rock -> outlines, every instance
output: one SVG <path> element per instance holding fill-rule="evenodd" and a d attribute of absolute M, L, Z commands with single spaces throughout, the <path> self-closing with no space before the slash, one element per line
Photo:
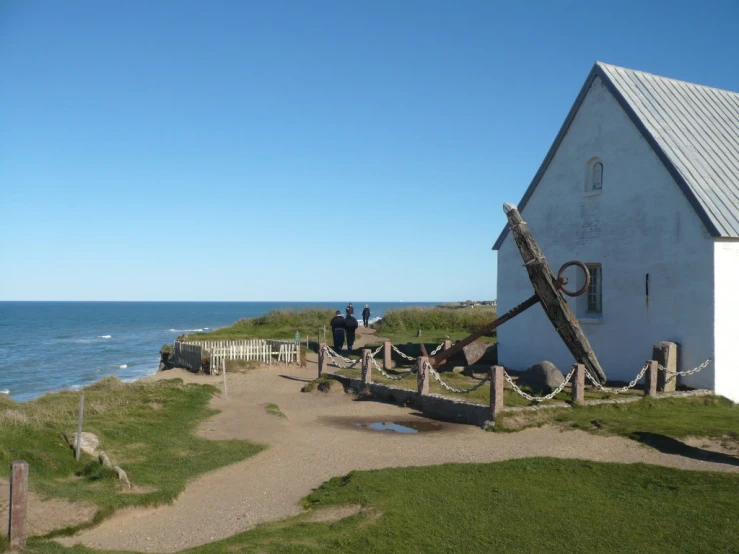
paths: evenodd
<path fill-rule="evenodd" d="M 95 434 L 88 432 L 82 432 L 81 435 L 80 450 L 92 456 L 97 456 L 97 451 L 100 445 L 100 442 L 98 438 Z M 71 445 L 73 449 L 77 449 L 77 432 L 72 433 Z"/>
<path fill-rule="evenodd" d="M 527 386 L 536 394 L 548 394 L 559 386 L 564 380 L 564 376 L 558 368 L 552 363 L 548 361 L 542 361 L 532 366 L 525 371 L 519 374 L 517 384 L 520 386 Z"/>
<path fill-rule="evenodd" d="M 105 452 L 101 452 L 99 456 L 99 460 L 101 464 L 105 467 L 112 467 L 112 464 L 109 458 Z"/>
<path fill-rule="evenodd" d="M 127 476 L 126 472 L 118 466 L 113 466 L 112 469 L 118 474 L 118 478 L 121 483 L 125 488 L 130 489 L 131 485 L 130 481 Z"/>
<path fill-rule="evenodd" d="M 487 351 L 488 345 L 479 340 L 471 343 L 461 349 L 463 350 L 467 365 L 471 365 L 474 364 L 482 358 Z"/>

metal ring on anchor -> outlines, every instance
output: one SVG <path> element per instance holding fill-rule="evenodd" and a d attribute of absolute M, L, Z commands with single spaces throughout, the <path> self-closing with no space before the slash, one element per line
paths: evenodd
<path fill-rule="evenodd" d="M 559 288 L 562 292 L 571 297 L 575 297 L 584 293 L 587 289 L 590 283 L 590 274 L 586 265 L 579 261 L 568 261 L 560 267 L 557 277 L 557 281 L 560 283 Z M 563 274 L 566 269 L 571 266 L 576 266 L 582 269 L 585 274 L 585 282 L 581 289 L 574 291 L 570 291 L 563 286 L 569 281 Z"/>

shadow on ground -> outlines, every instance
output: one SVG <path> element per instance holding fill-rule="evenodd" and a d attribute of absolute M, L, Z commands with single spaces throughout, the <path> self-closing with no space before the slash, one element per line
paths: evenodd
<path fill-rule="evenodd" d="M 696 447 L 690 446 L 674 438 L 659 434 L 647 432 L 636 432 L 633 437 L 640 442 L 649 446 L 663 453 L 674 454 L 697 460 L 719 463 L 735 466 L 739 466 L 739 457 Z"/>
<path fill-rule="evenodd" d="M 302 382 L 309 383 L 313 381 L 315 379 L 297 377 L 286 375 L 282 375 L 282 374 L 278 376 L 280 377 L 289 380 Z"/>

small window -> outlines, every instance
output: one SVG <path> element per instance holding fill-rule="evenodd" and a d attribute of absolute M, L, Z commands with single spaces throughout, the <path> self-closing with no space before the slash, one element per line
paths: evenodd
<path fill-rule="evenodd" d="M 590 273 L 590 282 L 587 291 L 587 314 L 602 314 L 602 269 L 600 264 L 586 264 Z"/>
<path fill-rule="evenodd" d="M 592 165 L 591 186 L 591 190 L 602 190 L 603 170 L 603 165 L 601 162 L 597 162 Z"/>

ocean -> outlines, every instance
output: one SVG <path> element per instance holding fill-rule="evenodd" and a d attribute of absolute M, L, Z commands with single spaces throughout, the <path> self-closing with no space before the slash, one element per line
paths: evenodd
<path fill-rule="evenodd" d="M 27 401 L 49 392 L 67 389 L 76 390 L 110 375 L 115 375 L 124 381 L 131 381 L 157 372 L 160 348 L 184 332 L 205 331 L 229 325 L 244 317 L 256 317 L 274 309 L 309 307 L 323 307 L 343 310 L 349 302 L 82 302 L 7 302 L 0 302 L 0 394 L 7 394 L 16 401 Z M 370 303 L 373 319 L 380 317 L 391 307 L 432 306 L 438 303 L 387 303 Z M 366 302 L 353 302 L 358 320 L 363 307 Z"/>

